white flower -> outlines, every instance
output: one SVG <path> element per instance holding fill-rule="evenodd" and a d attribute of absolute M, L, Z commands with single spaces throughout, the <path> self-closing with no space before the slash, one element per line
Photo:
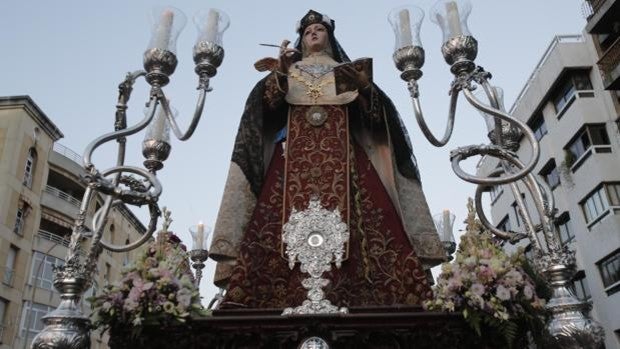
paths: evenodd
<path fill-rule="evenodd" d="M 509 290 L 505 287 L 503 285 L 499 285 L 496 290 L 496 295 L 500 300 L 505 301 L 510 300 L 511 295 Z"/>
<path fill-rule="evenodd" d="M 526 300 L 530 300 L 533 296 L 534 292 L 531 286 L 530 285 L 526 285 L 525 287 L 524 285 L 523 293 L 524 295 Z"/>

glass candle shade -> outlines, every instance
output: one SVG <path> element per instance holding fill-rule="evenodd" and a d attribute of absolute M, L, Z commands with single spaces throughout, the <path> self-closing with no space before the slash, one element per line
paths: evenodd
<path fill-rule="evenodd" d="M 444 210 L 442 213 L 434 215 L 433 219 L 440 238 L 440 241 L 445 242 L 450 242 L 454 243 L 455 239 L 453 233 L 453 227 L 455 219 L 455 215 L 448 210 Z"/>
<path fill-rule="evenodd" d="M 454 37 L 463 36 L 472 36 L 467 25 L 467 20 L 471 11 L 471 3 L 467 0 L 438 0 L 430 10 L 431 21 L 437 24 L 442 30 L 444 43 Z"/>
<path fill-rule="evenodd" d="M 160 102 L 157 108 L 156 114 L 151 122 L 147 128 L 144 140 L 155 140 L 165 142 L 170 144 L 170 124 L 167 118 L 163 107 Z M 178 115 L 178 111 L 174 108 L 170 107 L 171 112 L 174 118 Z M 151 112 L 148 108 L 144 110 L 145 114 Z"/>
<path fill-rule="evenodd" d="M 499 105 L 499 111 L 505 111 L 504 102 L 504 93 L 503 89 L 497 86 L 491 86 L 491 90 L 495 92 L 496 99 Z M 481 101 L 485 104 L 492 106 L 492 104 L 485 90 L 480 85 L 475 93 L 476 98 Z M 495 117 L 486 113 L 480 111 L 480 113 L 484 118 L 485 122 L 488 132 L 493 132 L 495 128 Z"/>
<path fill-rule="evenodd" d="M 197 43 L 204 42 L 209 42 L 217 45 L 223 47 L 223 35 L 229 26 L 230 24 L 229 18 L 227 14 L 221 10 L 210 8 L 212 9 L 203 10 L 199 11 L 193 18 L 195 24 L 198 31 Z"/>
<path fill-rule="evenodd" d="M 211 227 L 207 226 L 201 222 L 200 222 L 195 226 L 188 228 L 192 238 L 192 250 L 208 250 L 208 238 L 211 232 Z"/>
<path fill-rule="evenodd" d="M 424 17 L 424 13 L 422 9 L 416 6 L 410 5 L 395 8 L 391 10 L 388 16 L 388 20 L 394 32 L 395 38 L 395 51 L 408 46 L 416 46 L 423 47 L 420 38 L 420 28 Z"/>
<path fill-rule="evenodd" d="M 159 7 L 153 9 L 150 16 L 151 28 L 151 38 L 147 50 L 155 48 L 172 52 L 176 54 L 176 44 L 178 36 L 185 26 L 187 21 L 186 17 L 182 11 L 173 7 Z"/>

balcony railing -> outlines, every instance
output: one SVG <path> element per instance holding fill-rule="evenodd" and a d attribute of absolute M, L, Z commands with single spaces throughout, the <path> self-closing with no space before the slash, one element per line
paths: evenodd
<path fill-rule="evenodd" d="M 598 12 L 606 0 L 587 0 L 582 3 L 582 11 L 583 17 L 589 20 L 592 16 Z"/>
<path fill-rule="evenodd" d="M 47 231 L 41 230 L 38 231 L 38 236 L 42 238 L 58 244 L 62 245 L 66 247 L 69 247 L 70 240 L 69 239 L 59 235 Z"/>
<path fill-rule="evenodd" d="M 81 203 L 80 200 L 79 200 L 68 194 L 54 187 L 47 185 L 44 191 L 63 200 L 79 208 Z"/>
<path fill-rule="evenodd" d="M 53 150 L 61 155 L 81 165 L 82 163 L 82 157 L 78 154 L 69 148 L 58 143 L 54 143 L 53 148 Z"/>
<path fill-rule="evenodd" d="M 4 270 L 4 274 L 2 280 L 2 282 L 4 285 L 12 287 L 14 282 L 14 280 L 15 270 L 7 267 L 5 267 Z"/>
<path fill-rule="evenodd" d="M 607 83 L 607 79 L 610 74 L 620 63 L 620 35 L 603 54 L 597 64 L 605 82 Z"/>

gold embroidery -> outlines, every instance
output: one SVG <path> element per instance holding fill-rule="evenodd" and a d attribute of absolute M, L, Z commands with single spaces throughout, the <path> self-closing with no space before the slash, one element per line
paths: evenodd
<path fill-rule="evenodd" d="M 331 75 L 323 75 L 319 77 L 315 77 L 311 75 L 307 78 L 301 75 L 295 71 L 291 71 L 289 74 L 290 77 L 296 80 L 304 85 L 306 89 L 306 95 L 312 99 L 315 104 L 320 97 L 324 96 L 323 89 L 324 87 L 335 82 L 334 76 L 330 74 Z"/>

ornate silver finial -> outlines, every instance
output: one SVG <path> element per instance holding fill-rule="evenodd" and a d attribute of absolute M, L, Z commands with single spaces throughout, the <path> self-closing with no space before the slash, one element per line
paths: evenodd
<path fill-rule="evenodd" d="M 332 305 L 330 301 L 324 298 L 324 292 L 322 288 L 329 284 L 329 280 L 320 277 L 323 273 L 331 270 L 331 263 L 334 262 L 338 268 L 341 266 L 345 245 L 349 238 L 348 225 L 342 221 L 340 213 L 337 209 L 330 211 L 322 207 L 318 198 L 311 198 L 308 209 L 301 211 L 293 210 L 288 222 L 283 227 L 283 240 L 286 245 L 286 252 L 291 270 L 300 261 L 300 271 L 310 274 L 310 278 L 303 279 L 302 284 L 308 291 L 308 300 L 304 301 L 302 305 L 295 308 L 286 308 L 282 315 L 303 314 L 348 313 L 347 309 Z"/>

